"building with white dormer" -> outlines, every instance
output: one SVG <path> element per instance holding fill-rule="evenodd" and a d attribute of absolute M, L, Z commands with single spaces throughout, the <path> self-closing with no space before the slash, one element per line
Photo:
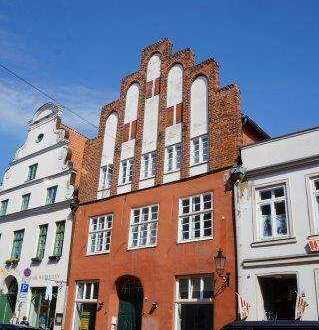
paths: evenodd
<path fill-rule="evenodd" d="M 75 188 L 79 179 L 84 147 L 87 139 L 75 131 L 62 124 L 60 119 L 61 107 L 51 104 L 45 104 L 37 110 L 33 118 L 29 123 L 26 141 L 17 151 L 5 172 L 0 192 L 0 322 L 20 321 L 25 315 L 32 326 L 48 329 L 61 329 L 63 323 L 65 300 L 67 289 L 68 264 L 73 220 L 73 214 L 72 209 L 75 202 Z"/>

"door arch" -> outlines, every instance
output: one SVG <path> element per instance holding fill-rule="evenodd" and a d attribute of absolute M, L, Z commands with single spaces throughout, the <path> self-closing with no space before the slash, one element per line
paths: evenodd
<path fill-rule="evenodd" d="M 16 304 L 17 300 L 18 290 L 18 283 L 15 277 L 11 275 L 9 275 L 4 281 L 6 288 L 6 294 L 0 294 L 0 321 L 5 323 L 10 321 L 15 311 Z"/>
<path fill-rule="evenodd" d="M 116 282 L 117 293 L 119 300 L 118 325 L 117 330 L 141 330 L 142 318 L 143 302 L 144 298 L 143 289 L 142 285 L 140 281 L 137 277 L 129 275 L 125 275 L 120 277 Z"/>

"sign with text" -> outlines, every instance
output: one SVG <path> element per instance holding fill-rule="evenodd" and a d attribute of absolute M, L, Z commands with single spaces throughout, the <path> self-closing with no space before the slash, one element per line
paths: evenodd
<path fill-rule="evenodd" d="M 20 289 L 20 291 L 19 295 L 21 301 L 22 300 L 26 298 L 28 293 L 29 288 L 29 284 L 27 283 L 22 283 Z"/>

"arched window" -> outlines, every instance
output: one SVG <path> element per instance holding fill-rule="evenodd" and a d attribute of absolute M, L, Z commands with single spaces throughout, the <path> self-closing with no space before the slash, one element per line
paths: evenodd
<path fill-rule="evenodd" d="M 125 115 L 124 119 L 124 123 L 129 123 L 135 120 L 136 120 L 137 116 L 138 103 L 139 95 L 139 84 L 137 83 L 133 83 L 129 88 L 126 95 Z"/>
<path fill-rule="evenodd" d="M 161 62 L 159 54 L 154 54 L 150 59 L 148 63 L 147 70 L 147 81 L 151 81 L 156 79 L 156 78 L 160 77 L 160 70 Z"/>
<path fill-rule="evenodd" d="M 167 83 L 167 107 L 175 106 L 176 105 L 182 102 L 183 80 L 183 69 L 181 65 L 178 64 L 173 66 L 170 70 L 168 74 Z"/>

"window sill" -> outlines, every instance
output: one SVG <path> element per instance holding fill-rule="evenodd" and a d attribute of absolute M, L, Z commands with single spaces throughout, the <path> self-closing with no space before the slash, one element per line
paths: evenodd
<path fill-rule="evenodd" d="M 94 252 L 88 253 L 86 255 L 87 257 L 94 256 L 107 255 L 111 252 L 109 251 L 104 251 L 102 252 L 98 252 L 92 253 Z"/>
<path fill-rule="evenodd" d="M 310 233 L 312 234 L 308 235 L 307 239 L 319 239 L 319 233 Z"/>
<path fill-rule="evenodd" d="M 155 175 L 152 176 L 151 176 L 144 178 L 140 178 L 140 181 L 144 181 L 155 178 Z"/>
<path fill-rule="evenodd" d="M 153 245 L 144 246 L 138 247 L 129 247 L 128 246 L 127 251 L 136 250 L 151 248 L 153 248 L 157 247 L 157 244 L 155 244 Z"/>
<path fill-rule="evenodd" d="M 124 183 L 117 184 L 119 185 L 116 186 L 120 187 L 128 185 L 132 183 L 132 181 Z"/>
<path fill-rule="evenodd" d="M 207 237 L 195 239 L 185 240 L 181 241 L 183 240 L 178 240 L 177 243 L 178 244 L 192 243 L 204 241 L 213 240 L 214 238 L 212 235 L 211 237 Z"/>
<path fill-rule="evenodd" d="M 251 247 L 260 247 L 278 245 L 289 244 L 293 244 L 297 242 L 297 239 L 294 237 L 285 237 L 283 238 L 270 239 L 268 240 L 258 241 L 251 243 Z"/>
<path fill-rule="evenodd" d="M 180 169 L 175 169 L 177 170 L 166 171 L 165 170 L 164 175 L 167 174 L 171 174 L 180 172 Z"/>
<path fill-rule="evenodd" d="M 192 163 L 191 162 L 190 167 L 196 167 L 204 164 L 208 164 L 208 161 L 203 161 L 201 162 L 196 163 Z"/>

